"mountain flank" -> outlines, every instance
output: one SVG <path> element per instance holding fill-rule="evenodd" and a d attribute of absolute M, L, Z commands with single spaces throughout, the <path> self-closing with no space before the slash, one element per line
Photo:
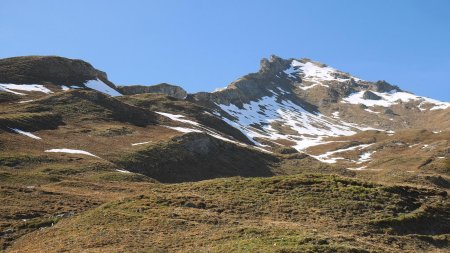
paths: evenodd
<path fill-rule="evenodd" d="M 106 74 L 85 61 L 53 56 L 26 56 L 0 59 L 0 215 L 0 252 L 184 252 L 188 251 L 235 252 L 447 252 L 450 244 L 450 103 L 413 94 L 385 81 L 369 81 L 310 59 L 285 59 L 275 56 L 261 60 L 259 71 L 241 77 L 224 88 L 211 92 L 189 93 L 180 87 L 168 84 L 116 86 L 108 79 Z"/>

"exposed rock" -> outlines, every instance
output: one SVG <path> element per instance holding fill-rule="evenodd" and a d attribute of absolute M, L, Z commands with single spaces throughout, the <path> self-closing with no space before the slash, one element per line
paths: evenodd
<path fill-rule="evenodd" d="M 182 88 L 178 86 L 172 85 L 166 83 L 162 83 L 160 84 L 149 86 L 139 85 L 123 86 L 119 86 L 118 88 L 121 93 L 125 95 L 131 95 L 147 93 L 159 93 L 163 94 L 180 99 L 185 99 L 188 95 L 186 91 Z"/>
<path fill-rule="evenodd" d="M 206 155 L 217 150 L 218 148 L 217 142 L 212 141 L 212 138 L 206 135 L 199 134 L 195 134 L 192 136 L 188 135 L 186 136 L 182 136 L 174 138 L 174 140 L 182 142 L 184 147 L 189 151 L 196 154 L 202 155 Z M 197 138 L 192 138 L 193 136 Z"/>
<path fill-rule="evenodd" d="M 364 100 L 365 99 L 372 100 L 380 100 L 381 98 L 381 97 L 370 91 L 365 91 L 363 95 Z"/>
<path fill-rule="evenodd" d="M 394 85 L 392 85 L 387 82 L 383 80 L 382 80 L 374 83 L 374 87 L 377 92 L 389 92 L 394 90 L 396 91 L 400 91 L 402 90 L 398 87 Z"/>
<path fill-rule="evenodd" d="M 18 57 L 0 59 L 0 83 L 27 84 L 42 84 L 51 83 L 57 85 L 69 85 L 84 86 L 85 81 L 99 79 L 111 87 L 115 88 L 114 84 L 108 81 L 106 73 L 96 69 L 90 64 L 85 61 L 54 56 L 24 56 Z"/>
<path fill-rule="evenodd" d="M 271 55 L 270 59 L 263 58 L 260 63 L 260 68 L 259 73 L 264 74 L 277 74 L 282 71 L 288 68 L 290 63 L 293 60 L 286 60 L 274 55 Z"/>
<path fill-rule="evenodd" d="M 384 110 L 384 114 L 389 115 L 396 115 L 392 109 L 388 108 Z"/>

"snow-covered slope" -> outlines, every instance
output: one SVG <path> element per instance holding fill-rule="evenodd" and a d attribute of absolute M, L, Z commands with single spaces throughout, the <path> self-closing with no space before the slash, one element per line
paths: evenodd
<path fill-rule="evenodd" d="M 286 140 L 296 143 L 292 146 L 299 150 L 303 150 L 311 146 L 327 143 L 323 140 L 327 137 L 346 136 L 355 134 L 358 131 L 374 129 L 366 126 L 360 126 L 339 120 L 339 116 L 332 118 L 324 115 L 318 112 L 309 112 L 299 105 L 288 99 L 284 98 L 282 92 L 271 91 L 274 95 L 263 97 L 259 100 L 244 104 L 240 108 L 233 104 L 217 104 L 219 108 L 232 117 L 222 117 L 226 122 L 239 129 L 257 144 L 261 145 L 256 138 L 266 138 L 272 140 Z"/>
<path fill-rule="evenodd" d="M 384 81 L 370 82 L 323 64 L 306 59 L 290 59 L 286 60 L 273 56 L 268 60 L 263 60 L 260 71 L 244 76 L 225 88 L 215 91 L 212 96 L 201 95 L 193 97 L 197 101 L 203 102 L 205 97 L 211 101 L 216 108 L 216 115 L 231 125 L 238 129 L 257 145 L 269 149 L 279 146 L 290 146 L 300 151 L 307 152 L 312 147 L 329 143 L 336 142 L 333 138 L 343 136 L 351 136 L 360 132 L 371 130 L 384 132 L 388 136 L 392 136 L 397 129 L 412 128 L 422 128 L 427 126 L 429 120 L 438 117 L 436 113 L 450 108 L 450 103 L 442 102 L 428 98 L 414 95 Z M 363 146 L 357 149 L 353 148 L 347 149 L 361 152 L 359 160 L 354 158 L 353 162 L 357 164 L 369 161 L 373 152 L 365 149 L 369 146 Z M 335 162 L 339 158 L 332 155 L 348 150 L 344 149 L 336 152 L 332 150 L 315 156 L 317 159 L 328 162 Z"/>

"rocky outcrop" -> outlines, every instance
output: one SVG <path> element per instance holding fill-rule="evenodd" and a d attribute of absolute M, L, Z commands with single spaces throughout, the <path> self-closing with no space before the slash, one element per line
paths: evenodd
<path fill-rule="evenodd" d="M 374 87 L 375 91 L 380 92 L 389 92 L 394 90 L 395 91 L 400 91 L 402 90 L 398 87 L 387 82 L 383 80 L 382 80 L 374 83 Z"/>
<path fill-rule="evenodd" d="M 394 111 L 390 108 L 387 108 L 384 110 L 384 114 L 387 115 L 393 116 L 396 115 Z"/>
<path fill-rule="evenodd" d="M 159 93 L 167 95 L 176 98 L 181 99 L 185 99 L 188 95 L 186 91 L 182 88 L 178 86 L 172 85 L 165 83 L 149 86 L 140 85 L 120 86 L 118 88 L 121 93 L 125 95 L 131 95 L 149 93 Z"/>
<path fill-rule="evenodd" d="M 260 68 L 259 73 L 265 75 L 272 75 L 277 74 L 282 71 L 288 68 L 292 59 L 290 59 L 286 60 L 274 55 L 271 55 L 269 59 L 263 58 L 260 62 Z"/>
<path fill-rule="evenodd" d="M 364 100 L 365 99 L 372 100 L 380 100 L 381 98 L 381 97 L 370 91 L 365 91 L 363 95 Z"/>
<path fill-rule="evenodd" d="M 18 57 L 0 59 L 0 83 L 27 84 L 43 84 L 50 83 L 56 85 L 70 85 L 83 86 L 86 81 L 99 79 L 111 87 L 115 88 L 114 84 L 108 81 L 106 73 L 96 69 L 90 64 L 84 61 L 80 60 L 54 56 L 24 56 Z"/>
<path fill-rule="evenodd" d="M 256 176 L 260 177 L 274 175 L 270 168 L 276 163 L 280 161 L 277 157 L 263 152 L 259 152 L 218 139 L 204 133 L 189 133 L 184 135 L 174 137 L 170 141 L 151 146 L 119 158 L 116 162 L 130 171 L 143 174 L 156 179 L 161 182 L 171 183 L 202 180 L 220 177 L 240 176 L 245 177 L 252 177 Z"/>

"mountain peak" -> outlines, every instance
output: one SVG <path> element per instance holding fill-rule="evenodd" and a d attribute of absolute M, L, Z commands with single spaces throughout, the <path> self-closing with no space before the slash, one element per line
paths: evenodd
<path fill-rule="evenodd" d="M 264 74 L 275 74 L 285 69 L 289 64 L 289 60 L 282 59 L 282 58 L 275 55 L 271 55 L 269 59 L 265 58 L 261 59 L 260 64 L 260 68 L 259 73 Z"/>

